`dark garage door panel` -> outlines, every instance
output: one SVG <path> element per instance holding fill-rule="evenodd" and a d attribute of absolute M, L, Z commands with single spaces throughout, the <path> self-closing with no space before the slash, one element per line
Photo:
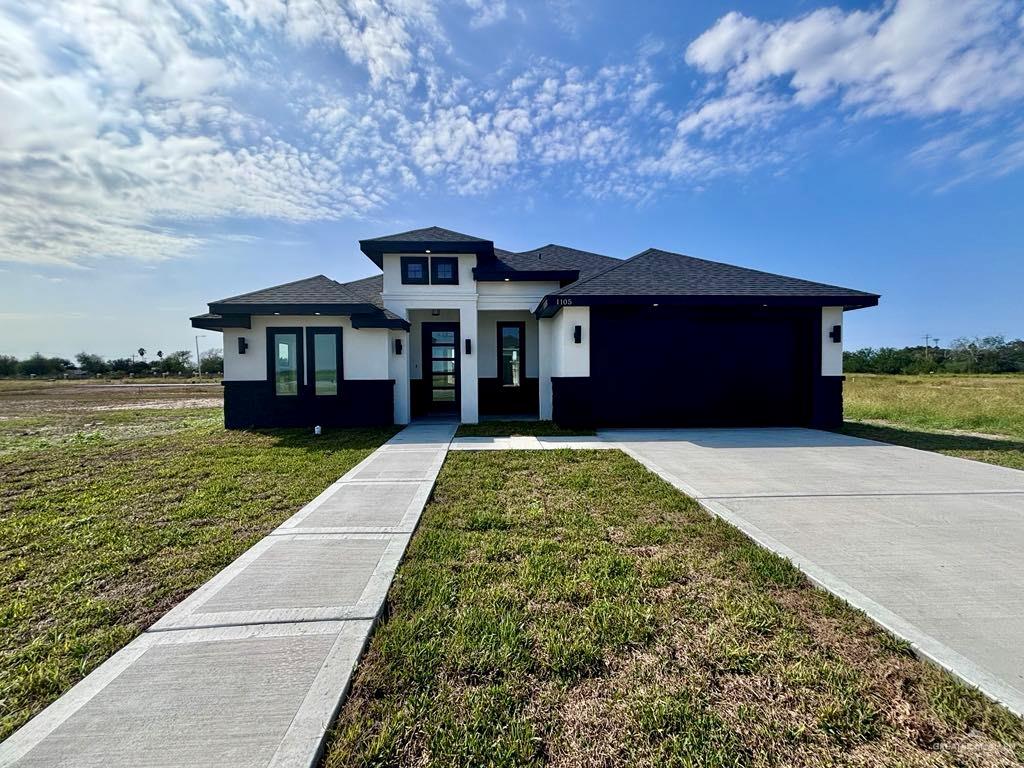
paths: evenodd
<path fill-rule="evenodd" d="M 752 308 L 706 309 L 661 307 L 591 308 L 591 380 L 595 412 L 603 423 L 625 426 L 759 426 L 804 425 L 810 422 L 816 316 L 808 311 Z"/>

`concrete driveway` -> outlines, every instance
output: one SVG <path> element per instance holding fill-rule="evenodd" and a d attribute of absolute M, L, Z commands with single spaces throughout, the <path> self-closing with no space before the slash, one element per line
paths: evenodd
<path fill-rule="evenodd" d="M 817 583 L 839 595 L 915 645 L 918 652 L 944 666 L 1020 714 L 1024 714 L 1024 472 L 831 433 L 798 429 L 754 429 L 750 430 L 612 430 L 600 434 L 763 545 L 791 559 Z"/>

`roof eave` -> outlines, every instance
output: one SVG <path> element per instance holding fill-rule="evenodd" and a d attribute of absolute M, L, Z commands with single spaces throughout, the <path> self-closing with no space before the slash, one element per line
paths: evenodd
<path fill-rule="evenodd" d="M 412 325 L 407 321 L 401 318 L 390 318 L 380 314 L 354 314 L 351 318 L 352 327 L 355 329 L 370 328 L 379 328 L 409 331 Z"/>
<path fill-rule="evenodd" d="M 473 276 L 476 281 L 481 282 L 557 281 L 565 284 L 573 282 L 579 279 L 579 270 L 498 270 L 475 267 L 473 271 Z"/>
<path fill-rule="evenodd" d="M 745 306 L 788 307 L 814 307 L 841 306 L 845 311 L 878 305 L 880 296 L 874 294 L 801 296 L 763 295 L 573 295 L 560 294 L 546 296 L 540 303 L 535 311 L 537 317 L 552 317 L 563 307 L 580 306 L 635 305 L 654 304 L 673 306 Z"/>
<path fill-rule="evenodd" d="M 214 317 L 206 315 L 201 315 L 190 318 L 192 327 L 199 329 L 215 331 L 221 331 L 227 328 L 242 328 L 247 329 L 251 328 L 251 316 L 247 314 L 227 314 Z"/>
<path fill-rule="evenodd" d="M 358 313 L 371 313 L 380 310 L 370 303 L 273 303 L 227 304 L 214 303 L 209 305 L 210 313 L 225 315 L 230 314 L 265 315 L 323 315 L 346 316 Z"/>

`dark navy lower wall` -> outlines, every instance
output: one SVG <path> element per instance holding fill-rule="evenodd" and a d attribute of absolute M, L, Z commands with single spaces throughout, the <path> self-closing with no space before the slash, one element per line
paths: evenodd
<path fill-rule="evenodd" d="M 843 388 L 844 376 L 820 376 L 815 377 L 813 399 L 813 411 L 810 426 L 821 429 L 837 429 L 843 424 Z"/>
<path fill-rule="evenodd" d="M 595 404 L 594 400 L 592 379 L 588 377 L 552 377 L 552 418 L 555 423 L 564 427 L 578 427 L 605 426 L 606 413 L 599 410 L 601 404 Z"/>
<path fill-rule="evenodd" d="M 274 394 L 272 383 L 268 381 L 224 381 L 224 399 L 225 428 L 238 429 L 273 427 L 310 427 L 317 425 L 331 427 L 391 425 L 394 421 L 394 380 L 344 380 L 341 394 L 335 397 L 316 397 L 307 393 L 292 397 L 279 397 Z"/>
<path fill-rule="evenodd" d="M 495 378 L 482 378 L 478 379 L 479 410 L 481 415 L 514 415 L 519 414 L 536 416 L 539 409 L 539 380 L 535 378 L 524 378 L 520 387 L 505 387 L 500 384 L 499 379 Z"/>

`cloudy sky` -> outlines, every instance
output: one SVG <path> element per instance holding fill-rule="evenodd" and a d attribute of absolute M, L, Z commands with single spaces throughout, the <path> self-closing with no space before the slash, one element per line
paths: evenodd
<path fill-rule="evenodd" d="M 1020 0 L 907 0 L 862 4 L 566 0 L 0 0 L 0 353 L 71 355 L 83 349 L 119 357 L 140 346 L 168 351 L 194 345 L 187 318 L 216 298 L 320 273 L 345 281 L 373 273 L 356 239 L 434 224 L 482 236 L 514 251 L 557 242 L 624 258 L 650 246 L 883 293 L 883 305 L 849 316 L 847 340 L 852 346 L 917 343 L 922 335 L 1024 334 L 1024 2 Z M 219 336 L 209 332 L 202 346 L 219 346 Z"/>

